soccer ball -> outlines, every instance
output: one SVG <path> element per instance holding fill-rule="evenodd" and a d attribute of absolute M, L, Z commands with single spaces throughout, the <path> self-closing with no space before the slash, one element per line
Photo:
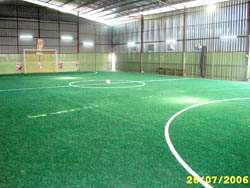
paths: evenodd
<path fill-rule="evenodd" d="M 106 84 L 111 84 L 111 81 L 110 80 L 106 80 Z"/>

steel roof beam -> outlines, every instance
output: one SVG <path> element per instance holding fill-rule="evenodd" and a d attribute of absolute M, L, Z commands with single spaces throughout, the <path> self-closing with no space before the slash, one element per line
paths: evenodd
<path fill-rule="evenodd" d="M 103 16 L 103 17 L 117 13 L 121 14 L 121 12 L 125 12 L 131 10 L 130 8 L 135 9 L 137 9 L 143 7 L 157 4 L 157 2 L 151 2 L 149 3 L 136 6 L 128 7 L 124 9 L 120 10 L 122 9 L 112 12 L 113 13 L 109 13 L 101 16 Z M 139 3 L 140 0 L 139 1 L 137 0 Z M 129 14 L 131 13 L 129 12 L 128 12 Z"/>

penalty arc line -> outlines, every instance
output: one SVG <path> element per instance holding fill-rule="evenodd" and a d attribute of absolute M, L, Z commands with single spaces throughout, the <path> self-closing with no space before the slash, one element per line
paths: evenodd
<path fill-rule="evenodd" d="M 165 126 L 164 135 L 165 133 L 165 139 L 170 150 L 172 154 L 183 168 L 191 175 L 194 177 L 198 178 L 199 182 L 206 188 L 212 188 L 212 186 L 207 183 L 207 182 L 203 180 L 203 178 L 188 165 L 176 150 L 172 142 L 169 131 L 172 123 L 176 118 L 185 112 L 186 112 L 194 108 L 200 107 L 206 105 L 224 102 L 235 101 L 246 100 L 250 100 L 250 98 L 233 98 L 229 99 L 215 100 L 211 101 L 197 104 L 192 105 L 181 110 L 174 114 L 167 122 Z"/>

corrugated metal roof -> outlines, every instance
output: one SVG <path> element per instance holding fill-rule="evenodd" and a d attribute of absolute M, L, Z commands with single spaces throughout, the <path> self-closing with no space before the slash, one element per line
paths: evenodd
<path fill-rule="evenodd" d="M 73 14 L 91 20 L 107 24 L 112 25 L 119 23 L 126 22 L 135 19 L 141 15 L 139 14 L 155 14 L 155 13 L 171 11 L 178 9 L 182 9 L 186 6 L 194 6 L 202 4 L 208 4 L 214 2 L 225 1 L 227 0 L 22 0 L 24 1 L 51 8 L 64 12 Z"/>

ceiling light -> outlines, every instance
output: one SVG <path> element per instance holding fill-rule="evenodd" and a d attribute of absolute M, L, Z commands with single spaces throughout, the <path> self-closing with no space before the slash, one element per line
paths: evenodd
<path fill-rule="evenodd" d="M 235 39 L 238 37 L 235 35 L 223 35 L 225 36 L 220 36 L 220 39 L 223 40 L 230 40 Z"/>
<path fill-rule="evenodd" d="M 20 40 L 27 41 L 33 40 L 33 35 L 29 34 L 21 34 L 19 37 Z"/>
<path fill-rule="evenodd" d="M 91 48 L 94 47 L 94 42 L 90 41 L 83 41 L 83 46 L 87 48 Z"/>
<path fill-rule="evenodd" d="M 131 48 L 136 46 L 136 43 L 133 41 L 129 42 L 127 42 L 127 47 Z"/>
<path fill-rule="evenodd" d="M 69 42 L 73 41 L 73 36 L 67 35 L 62 35 L 61 38 L 61 40 L 65 42 Z"/>
<path fill-rule="evenodd" d="M 173 44 L 177 42 L 177 40 L 173 39 L 167 39 L 166 42 L 168 44 Z"/>
<path fill-rule="evenodd" d="M 212 13 L 216 11 L 216 7 L 217 8 L 215 4 L 209 4 L 206 8 L 208 13 Z"/>

